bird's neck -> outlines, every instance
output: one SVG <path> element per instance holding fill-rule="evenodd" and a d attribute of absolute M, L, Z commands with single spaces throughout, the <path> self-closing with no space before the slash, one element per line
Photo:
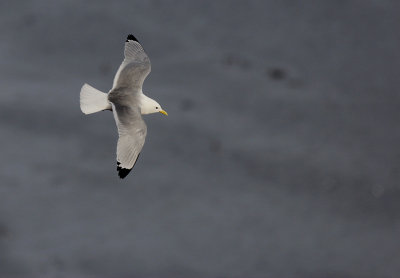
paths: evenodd
<path fill-rule="evenodd" d="M 147 114 L 152 113 L 153 103 L 154 105 L 154 100 L 148 97 L 142 92 L 140 95 L 140 102 L 141 114 Z M 151 111 L 150 109 L 151 107 Z"/>

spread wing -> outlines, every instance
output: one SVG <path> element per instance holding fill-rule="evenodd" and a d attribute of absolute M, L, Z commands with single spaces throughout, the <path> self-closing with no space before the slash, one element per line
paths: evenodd
<path fill-rule="evenodd" d="M 150 60 L 142 47 L 136 38 L 132 35 L 128 35 L 127 39 L 125 43 L 124 55 L 125 57 L 116 74 L 113 84 L 113 88 L 125 87 L 136 88 L 141 89 L 144 81 L 147 76 L 151 70 L 151 65 Z"/>
<path fill-rule="evenodd" d="M 117 145 L 117 169 L 119 177 L 122 178 L 126 177 L 134 166 L 142 149 L 145 142 L 145 138 L 147 133 L 147 128 L 145 123 L 142 118 L 140 109 L 135 98 L 135 94 L 130 94 L 130 91 L 122 90 L 112 90 L 109 94 L 108 98 L 111 104 L 114 117 L 118 130 L 119 137 Z"/>

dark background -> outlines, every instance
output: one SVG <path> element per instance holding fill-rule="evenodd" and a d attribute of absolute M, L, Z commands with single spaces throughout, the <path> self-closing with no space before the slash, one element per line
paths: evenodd
<path fill-rule="evenodd" d="M 333 277 L 400 277 L 400 131 L 399 126 L 400 6 L 397 0 L 301 1 L 0 1 L 0 147 L 0 277 Z M 159 102 L 170 115 L 145 115 L 148 131 L 147 141 L 137 165 L 124 181 L 117 177 L 115 156 L 117 133 L 112 113 L 104 112 L 86 116 L 79 110 L 79 91 L 84 82 L 106 92 L 111 88 L 113 76 L 122 60 L 124 40 L 132 32 L 142 43 L 152 62 L 152 71 L 144 85 L 144 91 Z"/>

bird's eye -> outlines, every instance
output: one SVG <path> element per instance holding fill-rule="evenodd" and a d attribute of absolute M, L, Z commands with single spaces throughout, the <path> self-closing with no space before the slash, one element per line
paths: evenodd
<path fill-rule="evenodd" d="M 156 109 L 159 109 L 159 107 L 156 107 Z"/>

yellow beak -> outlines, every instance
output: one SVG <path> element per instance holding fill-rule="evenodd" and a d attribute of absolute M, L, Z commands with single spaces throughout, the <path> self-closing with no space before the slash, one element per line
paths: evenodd
<path fill-rule="evenodd" d="M 162 110 L 159 111 L 159 112 L 167 116 L 168 116 L 168 113 L 166 111 Z"/>

